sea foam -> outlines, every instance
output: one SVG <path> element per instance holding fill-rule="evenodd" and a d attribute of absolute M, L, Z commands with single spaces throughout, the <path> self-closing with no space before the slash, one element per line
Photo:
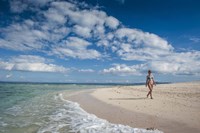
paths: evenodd
<path fill-rule="evenodd" d="M 81 108 L 79 104 L 71 101 L 65 100 L 62 95 L 63 94 L 59 94 L 56 98 L 57 100 L 58 96 L 64 103 L 63 106 L 57 109 L 53 114 L 49 116 L 50 122 L 49 122 L 38 130 L 38 133 L 43 133 L 47 132 L 58 133 L 63 127 L 67 127 L 69 128 L 68 132 L 81 133 L 163 133 L 162 131 L 156 130 L 149 130 L 137 128 L 132 128 L 132 127 L 119 124 L 113 124 L 108 122 L 107 120 L 101 119 L 96 116 L 92 114 L 87 113 L 86 111 Z"/>

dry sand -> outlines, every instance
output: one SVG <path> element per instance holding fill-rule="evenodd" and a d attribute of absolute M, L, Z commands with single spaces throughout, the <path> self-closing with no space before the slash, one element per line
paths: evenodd
<path fill-rule="evenodd" d="M 191 83 L 183 83 L 156 85 L 153 90 L 153 95 L 154 99 L 146 98 L 146 95 L 148 91 L 148 88 L 144 86 L 120 86 L 111 88 L 97 89 L 91 92 L 79 93 L 78 95 L 72 96 L 68 99 L 80 103 L 82 108 L 89 112 L 94 114 L 101 118 L 105 119 L 113 123 L 118 123 L 134 127 L 145 128 L 153 127 L 163 131 L 166 133 L 195 133 L 200 132 L 200 82 L 195 82 Z"/>

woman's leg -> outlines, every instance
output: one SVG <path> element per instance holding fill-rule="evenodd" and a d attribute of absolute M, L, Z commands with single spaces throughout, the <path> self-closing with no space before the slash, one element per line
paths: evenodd
<path fill-rule="evenodd" d="M 153 85 L 149 84 L 148 85 L 149 91 L 147 95 L 147 98 L 150 94 L 151 99 L 153 99 L 152 94 Z"/>
<path fill-rule="evenodd" d="M 152 95 L 153 85 L 152 83 L 150 86 L 151 88 L 150 94 L 152 100 L 153 99 Z"/>
<path fill-rule="evenodd" d="M 149 91 L 147 95 L 147 99 L 148 97 L 151 93 L 151 88 L 149 83 L 148 85 Z"/>

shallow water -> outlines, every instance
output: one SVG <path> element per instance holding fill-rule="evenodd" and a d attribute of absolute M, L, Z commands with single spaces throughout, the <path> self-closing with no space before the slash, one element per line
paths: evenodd
<path fill-rule="evenodd" d="M 70 94 L 76 91 L 101 87 L 105 86 L 78 85 L 62 84 L 10 84 L 2 83 L 0 86 L 0 132 L 3 133 L 70 133 L 132 133 L 156 133 L 161 131 L 149 131 L 142 129 L 133 128 L 131 127 L 118 124 L 112 124 L 105 120 L 99 118 L 94 115 L 88 113 L 81 108 L 78 103 L 76 103 L 63 99 L 62 93 L 65 91 L 65 94 Z"/>

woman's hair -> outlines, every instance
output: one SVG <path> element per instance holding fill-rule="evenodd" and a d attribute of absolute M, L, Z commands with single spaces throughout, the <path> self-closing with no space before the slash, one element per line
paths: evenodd
<path fill-rule="evenodd" d="M 148 73 L 151 73 L 151 70 L 148 70 Z"/>

